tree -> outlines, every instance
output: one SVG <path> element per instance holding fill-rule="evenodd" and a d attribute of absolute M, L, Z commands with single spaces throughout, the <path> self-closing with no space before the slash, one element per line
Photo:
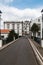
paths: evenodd
<path fill-rule="evenodd" d="M 18 38 L 18 34 L 14 32 L 16 31 L 12 30 L 11 30 L 8 35 L 8 37 L 6 41 L 8 42 L 6 43 L 13 41 L 15 36 L 16 40 Z"/>
<path fill-rule="evenodd" d="M 34 23 L 31 28 L 31 30 L 33 33 L 33 38 L 36 34 L 36 32 L 37 34 L 39 30 L 39 26 L 35 23 Z"/>
<path fill-rule="evenodd" d="M 13 41 L 14 39 L 14 32 L 15 34 L 14 30 L 11 30 L 8 35 L 7 39 L 7 43 Z"/>
<path fill-rule="evenodd" d="M 15 35 L 15 39 L 17 39 L 19 35 L 16 33 Z"/>

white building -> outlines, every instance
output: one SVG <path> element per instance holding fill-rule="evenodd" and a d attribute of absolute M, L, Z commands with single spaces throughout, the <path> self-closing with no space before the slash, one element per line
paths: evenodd
<path fill-rule="evenodd" d="M 1 48 L 3 44 L 3 39 L 4 40 L 7 38 L 10 31 L 11 30 L 5 29 L 1 29 L 0 32 L 1 32 L 0 36 L 1 34 L 0 46 Z M 7 42 L 5 41 L 4 41 L 5 44 Z"/>
<path fill-rule="evenodd" d="M 5 38 L 7 38 L 10 31 L 11 30 L 6 29 L 2 29 L 0 30 L 1 32 L 1 38 L 7 39 Z"/>
<path fill-rule="evenodd" d="M 12 30 L 10 29 L 16 30 L 14 31 L 20 35 L 18 36 L 21 36 L 25 34 L 29 34 L 29 21 L 22 22 L 24 21 L 19 22 L 9 21 L 5 21 L 4 24 L 4 29 L 5 29 Z"/>
<path fill-rule="evenodd" d="M 43 8 L 41 12 L 42 13 L 41 16 L 33 20 L 31 20 L 31 25 L 32 27 L 33 23 L 35 23 L 39 26 L 40 30 L 39 31 L 36 35 L 36 37 L 40 38 L 41 40 L 41 45 L 43 48 Z M 33 33 L 32 34 L 33 36 Z"/>
<path fill-rule="evenodd" d="M 25 35 L 28 35 L 29 33 L 29 21 L 25 21 L 24 23 L 23 21 L 23 31 Z"/>
<path fill-rule="evenodd" d="M 13 21 L 9 22 L 11 21 L 8 21 L 4 22 L 4 29 L 8 29 L 11 30 L 11 29 L 15 30 L 15 32 L 19 34 L 21 37 L 22 33 L 21 34 L 22 30 L 22 22 L 11 22 Z"/>
<path fill-rule="evenodd" d="M 39 31 L 36 35 L 36 37 L 38 37 L 42 39 L 42 16 L 39 17 L 33 20 L 31 20 L 31 25 L 32 27 L 33 23 L 35 23 L 39 26 L 40 30 Z M 33 34 L 32 33 L 32 35 L 33 35 Z"/>

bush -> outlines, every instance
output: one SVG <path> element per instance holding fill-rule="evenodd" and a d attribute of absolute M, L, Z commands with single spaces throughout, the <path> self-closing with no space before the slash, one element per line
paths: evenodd
<path fill-rule="evenodd" d="M 39 44 L 41 44 L 41 39 L 37 37 L 34 37 L 34 40 Z"/>
<path fill-rule="evenodd" d="M 19 36 L 19 38 L 21 37 L 23 36 Z"/>
<path fill-rule="evenodd" d="M 16 32 L 15 37 L 16 40 L 18 38 L 18 34 Z"/>
<path fill-rule="evenodd" d="M 10 33 L 9 33 L 7 38 L 6 41 L 8 43 L 14 40 L 14 32 L 15 34 L 14 30 L 11 30 Z"/>
<path fill-rule="evenodd" d="M 6 39 L 3 39 L 2 42 L 2 46 L 6 44 Z"/>
<path fill-rule="evenodd" d="M 8 43 L 14 40 L 14 36 L 16 40 L 18 38 L 18 34 L 14 32 L 16 31 L 13 30 L 12 29 L 8 35 L 7 40 L 6 38 L 6 43 Z"/>

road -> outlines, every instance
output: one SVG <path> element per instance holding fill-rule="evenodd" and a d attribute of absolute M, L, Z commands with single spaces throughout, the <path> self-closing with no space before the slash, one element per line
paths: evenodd
<path fill-rule="evenodd" d="M 4 49 L 0 51 L 0 65 L 38 65 L 37 61 L 36 60 L 35 56 L 31 47 L 28 40 L 24 37 L 21 38 L 9 46 Z"/>

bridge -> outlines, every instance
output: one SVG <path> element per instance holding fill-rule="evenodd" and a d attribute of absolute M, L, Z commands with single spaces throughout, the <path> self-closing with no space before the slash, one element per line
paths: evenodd
<path fill-rule="evenodd" d="M 30 44 L 29 40 L 25 37 L 22 37 L 19 39 L 15 42 L 14 42 L 5 48 L 1 50 L 0 51 L 0 65 L 39 65 L 36 59 L 36 57 Z"/>

